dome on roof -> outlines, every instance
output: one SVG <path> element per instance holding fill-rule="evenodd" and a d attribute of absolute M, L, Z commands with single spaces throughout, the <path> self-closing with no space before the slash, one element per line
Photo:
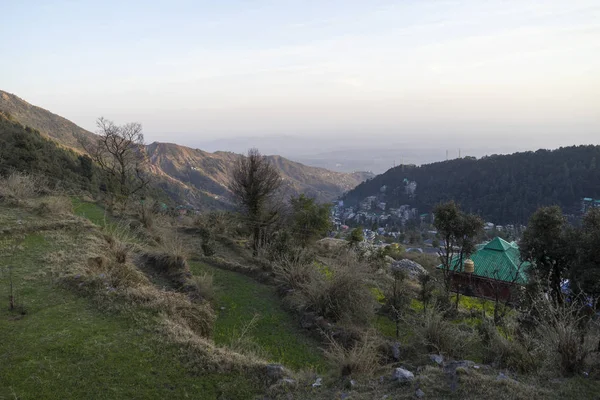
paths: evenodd
<path fill-rule="evenodd" d="M 512 247 L 515 247 L 508 242 L 499 237 L 496 237 L 493 239 L 484 246 L 484 249 L 491 250 L 501 251 L 505 251 Z"/>
<path fill-rule="evenodd" d="M 473 260 L 469 259 L 466 259 L 464 263 L 464 272 L 467 273 L 473 273 L 474 271 L 474 267 L 475 265 Z"/>

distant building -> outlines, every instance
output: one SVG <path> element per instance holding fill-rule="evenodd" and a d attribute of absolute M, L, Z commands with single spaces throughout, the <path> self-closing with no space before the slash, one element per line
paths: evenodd
<path fill-rule="evenodd" d="M 592 208 L 596 208 L 599 207 L 600 209 L 600 199 L 594 199 L 587 197 L 582 199 L 582 203 L 581 212 L 584 214 Z"/>
<path fill-rule="evenodd" d="M 415 193 L 417 187 L 417 183 L 414 181 L 406 181 L 405 179 L 405 191 L 408 195 L 412 197 Z"/>
<path fill-rule="evenodd" d="M 454 259 L 454 265 L 450 268 L 454 271 L 453 278 L 453 291 L 459 290 L 468 295 L 494 299 L 497 293 L 500 299 L 508 299 L 514 287 L 524 286 L 527 282 L 527 270 L 531 264 L 521 261 L 518 247 L 515 242 L 510 243 L 497 237 L 487 243 L 479 246 L 478 250 L 470 256 L 470 260 L 464 260 L 459 269 L 459 259 Z M 465 272 L 468 262 L 473 261 L 473 273 Z M 442 268 L 441 264 L 438 268 Z"/>

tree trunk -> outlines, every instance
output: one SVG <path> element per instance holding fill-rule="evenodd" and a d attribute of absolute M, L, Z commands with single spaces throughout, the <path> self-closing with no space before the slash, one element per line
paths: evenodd
<path fill-rule="evenodd" d="M 256 257 L 258 256 L 258 251 L 260 243 L 260 226 L 258 222 L 255 222 L 253 229 L 253 256 Z"/>

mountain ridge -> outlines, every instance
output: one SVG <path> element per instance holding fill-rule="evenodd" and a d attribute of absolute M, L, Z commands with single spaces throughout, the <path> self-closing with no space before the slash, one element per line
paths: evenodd
<path fill-rule="evenodd" d="M 145 146 L 150 160 L 149 166 L 158 187 L 164 190 L 177 202 L 196 207 L 222 208 L 231 206 L 230 194 L 227 188 L 228 177 L 235 162 L 242 155 L 226 151 L 209 152 L 174 143 L 154 142 Z M 368 173 L 359 172 L 353 173 L 341 173 L 298 163 L 277 155 L 266 156 L 281 172 L 285 187 L 289 194 L 297 195 L 302 192 L 321 201 L 330 201 L 338 197 L 372 175 Z M 7 113 L 15 120 L 26 126 L 32 127 L 51 140 L 80 153 L 86 153 L 82 142 L 96 139 L 97 135 L 82 128 L 67 119 L 42 108 L 33 105 L 13 94 L 0 90 L 0 111 Z"/>
<path fill-rule="evenodd" d="M 344 198 L 350 206 L 370 196 L 376 196 L 378 202 L 386 203 L 387 209 L 406 204 L 418 208 L 421 213 L 429 213 L 437 203 L 453 199 L 469 212 L 475 213 L 495 223 L 505 224 L 514 223 L 525 223 L 539 206 L 559 205 L 566 213 L 575 215 L 580 213 L 583 198 L 588 197 L 600 200 L 600 145 L 579 145 L 550 150 L 540 149 L 536 151 L 519 152 L 507 155 L 493 155 L 480 158 L 468 157 L 422 165 L 401 165 L 360 184 L 346 194 Z"/>

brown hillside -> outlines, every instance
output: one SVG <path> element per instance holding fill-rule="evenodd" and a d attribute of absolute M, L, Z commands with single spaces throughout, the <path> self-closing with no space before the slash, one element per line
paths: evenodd
<path fill-rule="evenodd" d="M 84 151 L 78 139 L 80 138 L 89 140 L 94 138 L 94 134 L 80 127 L 68 120 L 58 115 L 52 113 L 42 108 L 32 105 L 13 94 L 0 90 L 0 110 L 9 113 L 12 118 L 24 125 L 37 129 L 41 133 L 65 146 L 80 151 Z"/>
<path fill-rule="evenodd" d="M 241 155 L 222 151 L 211 153 L 175 144 L 155 142 L 147 146 L 155 185 L 165 191 L 175 202 L 202 208 L 215 208 L 226 207 L 230 202 L 227 182 L 232 166 Z M 293 195 L 303 193 L 322 201 L 331 201 L 369 177 L 368 173 L 345 173 L 333 172 L 322 168 L 310 167 L 275 155 L 269 157 L 270 161 L 279 168 L 285 183 L 286 194 Z M 0 111 L 10 114 L 14 120 L 38 130 L 44 135 L 67 147 L 83 152 L 83 147 L 79 141 L 94 140 L 95 135 L 68 120 L 42 108 L 32 105 L 12 94 L 0 90 Z"/>

